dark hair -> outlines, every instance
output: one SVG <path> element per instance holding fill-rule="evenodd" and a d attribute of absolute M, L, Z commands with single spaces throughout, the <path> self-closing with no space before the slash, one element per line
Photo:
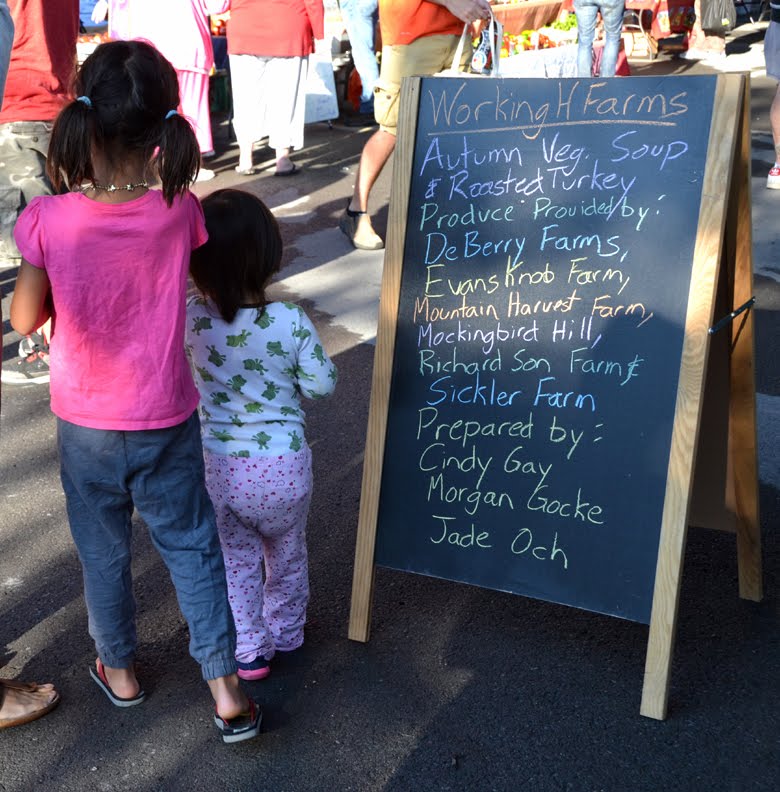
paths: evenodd
<path fill-rule="evenodd" d="M 53 127 L 47 161 L 47 172 L 57 192 L 65 185 L 71 190 L 94 178 L 91 154 L 94 145 L 113 165 L 129 155 L 142 155 L 145 163 L 156 164 L 166 202 L 170 205 L 176 195 L 186 192 L 199 170 L 200 155 L 196 136 L 189 122 L 183 117 L 168 113 L 178 107 L 180 98 L 176 72 L 170 63 L 149 43 L 135 40 L 109 42 L 98 46 L 80 68 L 75 83 L 76 98 L 60 112 Z"/>
<path fill-rule="evenodd" d="M 265 289 L 271 278 L 280 270 L 283 246 L 278 224 L 274 216 L 260 198 L 248 192 L 229 188 L 216 191 L 207 196 L 202 203 L 209 237 L 207 243 L 191 252 L 190 274 L 199 291 L 214 302 L 221 317 L 230 324 L 249 294 L 258 298 L 261 307 L 266 305 Z"/>

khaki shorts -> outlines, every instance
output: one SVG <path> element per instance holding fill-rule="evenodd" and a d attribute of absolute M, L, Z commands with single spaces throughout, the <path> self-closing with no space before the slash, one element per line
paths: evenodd
<path fill-rule="evenodd" d="M 34 197 L 52 194 L 52 188 L 45 171 L 46 160 L 52 124 L 47 122 L 12 122 L 0 125 L 0 266 L 18 265 L 21 255 L 13 239 L 13 230 L 20 213 Z"/>
<path fill-rule="evenodd" d="M 427 76 L 450 68 L 460 37 L 456 35 L 433 35 L 420 38 L 407 45 L 384 46 L 382 50 L 381 66 L 379 79 L 374 89 L 374 114 L 380 128 L 395 136 L 398 119 L 399 97 L 401 82 L 404 77 L 419 75 Z M 470 42 L 465 46 L 461 61 L 461 70 L 470 60 L 472 55 Z"/>

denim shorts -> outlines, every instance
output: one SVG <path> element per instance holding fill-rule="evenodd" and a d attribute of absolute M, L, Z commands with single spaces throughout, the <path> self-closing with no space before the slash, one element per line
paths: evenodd
<path fill-rule="evenodd" d="M 766 75 L 780 81 L 780 5 L 776 10 L 772 8 L 772 19 L 766 31 L 764 39 L 764 51 L 766 70 Z"/>

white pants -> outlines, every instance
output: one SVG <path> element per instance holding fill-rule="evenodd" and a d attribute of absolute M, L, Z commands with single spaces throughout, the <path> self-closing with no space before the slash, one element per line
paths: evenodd
<path fill-rule="evenodd" d="M 242 151 L 266 136 L 270 147 L 276 149 L 288 148 L 299 149 L 303 147 L 303 140 L 308 57 L 269 57 L 230 54 L 230 66 L 234 116 L 233 123 L 239 147 Z"/>

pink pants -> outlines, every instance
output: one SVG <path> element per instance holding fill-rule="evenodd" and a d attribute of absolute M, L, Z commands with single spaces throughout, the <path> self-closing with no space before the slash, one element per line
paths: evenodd
<path fill-rule="evenodd" d="M 212 154 L 214 151 L 211 124 L 209 98 L 209 76 L 201 73 L 183 70 L 177 70 L 180 94 L 180 100 L 179 113 L 188 119 L 193 127 L 197 138 L 201 154 Z"/>
<path fill-rule="evenodd" d="M 270 660 L 276 651 L 291 651 L 303 644 L 303 633 L 309 596 L 308 569 L 305 531 L 313 484 L 310 449 L 305 445 L 302 450 L 275 457 L 236 458 L 205 452 L 206 482 L 215 510 L 226 570 L 229 599 L 237 631 L 236 660 L 249 663 L 260 655 Z"/>

